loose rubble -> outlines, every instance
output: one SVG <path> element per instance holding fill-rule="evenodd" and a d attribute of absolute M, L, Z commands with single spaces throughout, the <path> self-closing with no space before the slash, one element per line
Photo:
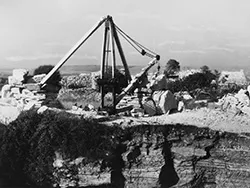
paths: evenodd
<path fill-rule="evenodd" d="M 136 118 L 141 117 L 148 117 L 165 114 L 170 114 L 174 112 L 182 112 L 192 110 L 196 110 L 200 108 L 211 106 L 210 102 L 212 97 L 210 94 L 203 91 L 199 91 L 199 94 L 194 97 L 187 91 L 183 91 L 176 93 L 172 93 L 168 88 L 167 79 L 164 74 L 152 76 L 147 85 L 146 84 L 140 89 L 135 90 L 134 94 L 127 95 L 116 105 L 117 109 L 126 109 L 125 111 L 121 111 L 120 115 L 132 116 Z M 8 80 L 8 84 L 4 85 L 1 91 L 0 108 L 5 109 L 12 108 L 16 110 L 7 110 L 13 113 L 1 113 L 2 116 L 5 116 L 0 120 L 6 124 L 13 120 L 23 111 L 34 108 L 39 109 L 46 97 L 46 93 L 40 90 L 40 86 L 38 84 L 45 76 L 45 74 L 37 75 L 32 77 L 28 76 L 28 71 L 24 69 L 15 69 Z M 67 108 L 69 113 L 88 116 L 91 112 L 91 116 L 95 116 L 92 113 L 97 114 L 98 108 L 101 99 L 96 80 L 99 76 L 101 72 L 94 72 L 90 74 L 82 74 L 78 76 L 64 76 L 61 81 L 62 88 L 59 92 L 57 99 L 62 100 L 67 100 L 71 98 L 76 101 L 82 100 L 84 104 L 72 104 L 70 108 Z M 212 104 L 221 110 L 238 115 L 239 114 L 250 115 L 250 101 L 249 96 L 250 86 L 245 90 L 241 90 L 236 94 L 227 94 L 217 101 Z M 105 104 L 112 104 L 112 96 L 109 92 L 105 97 Z M 42 113 L 47 107 L 43 107 L 38 113 Z M 127 107 L 131 105 L 131 109 Z M 192 71 L 187 73 L 192 74 Z M 14 112 L 17 115 L 13 115 Z"/>
<path fill-rule="evenodd" d="M 0 119 L 1 123 L 7 124 L 17 118 L 19 114 L 23 111 L 29 110 L 33 108 L 37 108 L 41 107 L 42 102 L 45 100 L 46 96 L 44 92 L 39 90 L 41 89 L 40 88 L 36 81 L 38 82 L 46 75 L 38 75 L 33 77 L 34 83 L 28 83 L 26 82 L 28 77 L 28 71 L 24 69 L 14 69 L 13 72 L 12 76 L 9 76 L 8 83 L 2 87 L 1 94 L 0 105 L 1 111 L 0 116 L 2 116 Z"/>
<path fill-rule="evenodd" d="M 238 93 L 234 95 L 232 94 L 228 94 L 226 95 L 218 101 L 217 105 L 219 105 L 223 111 L 226 111 L 231 112 L 235 114 L 242 113 L 246 113 L 244 114 L 250 115 L 250 103 L 249 94 L 247 90 L 245 90 L 241 89 Z"/>

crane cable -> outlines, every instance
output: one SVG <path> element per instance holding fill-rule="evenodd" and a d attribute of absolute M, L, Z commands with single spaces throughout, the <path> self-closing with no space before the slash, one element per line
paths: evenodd
<path fill-rule="evenodd" d="M 145 55 L 151 58 L 152 58 L 154 57 L 155 56 L 147 52 L 142 48 L 139 46 L 133 41 L 132 41 L 128 38 L 127 37 L 127 36 L 123 34 L 123 33 L 118 30 L 118 31 L 123 38 L 133 47 L 134 47 L 134 49 L 140 53 L 140 54 Z"/>
<path fill-rule="evenodd" d="M 150 52 L 155 55 L 157 55 L 157 54 L 144 46 L 138 42 L 133 39 L 129 36 L 116 25 L 115 25 L 117 29 L 121 32 L 128 38 L 136 44 L 138 44 L 136 45 L 142 49 L 144 49 Z"/>
<path fill-rule="evenodd" d="M 143 48 L 142 45 L 141 45 L 137 42 L 135 41 L 131 38 L 119 28 L 117 27 L 118 32 L 120 33 L 122 37 L 130 43 L 140 54 L 145 55 L 152 58 L 156 56 L 152 54 L 151 54 L 147 52 L 146 53 L 147 48 Z"/>
<path fill-rule="evenodd" d="M 157 56 L 157 54 L 149 49 L 142 45 L 138 42 L 133 39 L 129 36 L 116 25 L 114 23 L 115 27 L 120 34 L 130 45 L 136 49 L 136 52 L 137 50 L 140 54 L 145 55 L 151 58 L 153 58 Z"/>

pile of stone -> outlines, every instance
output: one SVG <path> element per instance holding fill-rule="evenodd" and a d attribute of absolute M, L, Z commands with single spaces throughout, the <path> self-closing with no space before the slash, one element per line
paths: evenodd
<path fill-rule="evenodd" d="M 155 91 L 165 90 L 168 89 L 167 80 L 164 74 L 162 74 L 155 77 L 152 77 L 152 78 L 149 84 L 149 88 L 150 88 Z"/>
<path fill-rule="evenodd" d="M 40 90 L 40 86 L 35 82 L 40 82 L 41 80 L 45 75 L 40 76 L 42 75 L 35 76 L 31 78 L 28 78 L 28 71 L 24 69 L 14 69 L 12 75 L 8 77 L 8 84 L 7 84 L 2 87 L 1 93 L 0 106 L 1 110 L 1 114 L 2 116 L 4 110 L 8 108 L 12 108 L 17 110 L 13 110 L 18 114 L 22 111 L 28 110 L 32 108 L 39 108 L 44 100 L 45 99 L 45 95 L 46 94 L 41 91 Z M 13 113 L 12 115 L 10 111 L 9 113 L 4 116 L 11 116 L 6 118 L 12 119 Z M 27 83 L 28 79 L 32 79 L 32 83 Z M 6 119 L 5 122 L 3 123 L 6 123 Z"/>
<path fill-rule="evenodd" d="M 182 70 L 179 72 L 178 73 L 179 78 L 182 79 L 188 76 L 192 75 L 196 73 L 201 73 L 201 69 L 190 69 L 188 70 Z"/>
<path fill-rule="evenodd" d="M 235 94 L 228 94 L 223 97 L 218 101 L 217 105 L 219 105 L 223 111 L 226 111 L 231 112 L 237 114 L 243 113 L 249 115 L 250 115 L 250 100 L 249 95 L 250 91 L 250 87 L 249 85 L 247 90 L 241 89 L 238 93 L 234 95 Z"/>
<path fill-rule="evenodd" d="M 152 94 L 152 96 L 145 96 L 141 99 L 141 103 L 137 95 L 129 96 L 127 96 L 122 99 L 117 107 L 120 108 L 130 105 L 134 108 L 130 111 L 130 113 L 133 117 L 150 116 L 158 115 L 163 114 L 167 114 L 171 112 L 171 110 L 177 110 L 178 106 L 177 107 L 177 102 L 174 95 L 173 95 L 171 91 L 167 90 L 163 91 L 157 91 Z"/>
<path fill-rule="evenodd" d="M 84 88 L 90 88 L 92 84 L 91 81 L 91 75 L 89 74 L 81 74 L 79 75 L 74 75 L 66 76 L 62 77 L 61 81 L 60 82 L 61 86 L 65 88 L 73 89 Z"/>

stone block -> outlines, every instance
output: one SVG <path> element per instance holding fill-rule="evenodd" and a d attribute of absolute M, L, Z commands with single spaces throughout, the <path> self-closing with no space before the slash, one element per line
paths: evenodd
<path fill-rule="evenodd" d="M 37 83 L 40 83 L 42 80 L 46 75 L 47 74 L 41 74 L 37 75 L 35 75 L 31 78 Z"/>
<path fill-rule="evenodd" d="M 149 114 L 149 116 L 153 116 L 156 115 L 157 111 L 155 103 L 153 99 L 145 99 L 147 100 L 143 100 L 143 107 L 146 114 Z"/>
<path fill-rule="evenodd" d="M 22 85 L 22 81 L 19 80 L 12 76 L 8 76 L 8 84 L 11 85 Z"/>
<path fill-rule="evenodd" d="M 8 84 L 6 85 L 4 85 L 1 90 L 1 98 L 6 98 L 10 95 L 11 89 L 12 86 Z"/>
<path fill-rule="evenodd" d="M 91 75 L 91 88 L 97 90 L 98 90 L 99 87 L 97 83 L 97 79 L 101 78 L 100 77 L 100 71 L 96 72 L 92 72 Z"/>
<path fill-rule="evenodd" d="M 167 80 L 164 74 L 162 74 L 158 76 L 150 83 L 150 88 L 154 91 L 158 91 L 162 90 L 167 89 Z"/>
<path fill-rule="evenodd" d="M 173 95 L 171 91 L 167 90 L 168 91 L 163 91 L 155 92 L 153 96 L 153 100 L 155 101 L 158 113 L 161 114 L 169 113 L 169 111 L 173 109 L 177 109 L 177 101 L 175 100 L 175 96 Z"/>
<path fill-rule="evenodd" d="M 22 94 L 20 92 L 20 88 L 16 87 L 12 88 L 11 89 L 11 93 L 18 94 Z"/>
<path fill-rule="evenodd" d="M 240 104 L 241 102 L 243 106 L 249 106 L 250 102 L 249 97 L 244 93 L 242 92 L 244 91 L 238 93 L 234 96 L 239 100 Z"/>
<path fill-rule="evenodd" d="M 23 89 L 22 91 L 22 95 L 26 97 L 33 97 L 34 95 L 34 93 L 27 89 Z"/>
<path fill-rule="evenodd" d="M 12 76 L 19 82 L 23 83 L 23 82 L 26 78 L 29 72 L 28 70 L 24 69 L 13 69 Z"/>
<path fill-rule="evenodd" d="M 34 91 L 40 91 L 41 89 L 39 84 L 35 83 L 28 83 L 30 84 L 25 84 L 23 85 L 25 89 L 26 88 L 27 90 Z"/>
<path fill-rule="evenodd" d="M 162 113 L 166 114 L 164 113 L 169 113 L 169 111 L 173 109 L 177 109 L 177 103 L 173 94 L 171 94 L 173 93 L 169 91 L 165 91 L 163 95 L 162 95 L 160 100 L 159 102 L 159 106 L 162 112 Z"/>

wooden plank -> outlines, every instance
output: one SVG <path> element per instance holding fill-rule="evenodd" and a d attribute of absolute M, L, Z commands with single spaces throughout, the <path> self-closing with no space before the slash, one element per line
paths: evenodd
<path fill-rule="evenodd" d="M 110 17 L 108 17 L 110 32 L 110 39 L 111 49 L 112 59 L 111 57 L 112 61 L 112 79 L 116 79 L 115 78 L 116 62 L 114 41 L 114 29 L 113 31 L 111 20 L 113 19 Z M 115 87 L 114 85 L 112 89 L 113 97 L 113 110 L 115 111 L 116 102 L 116 98 Z"/>
<path fill-rule="evenodd" d="M 124 90 L 117 96 L 116 100 L 116 104 L 118 104 L 123 97 L 128 93 L 134 90 L 135 89 L 136 89 L 138 83 L 143 76 L 147 73 L 149 69 L 157 63 L 157 58 L 154 58 L 154 59 L 150 61 L 146 67 L 144 67 L 140 73 L 136 75 L 136 76 Z"/>
<path fill-rule="evenodd" d="M 101 79 L 104 79 L 105 67 L 106 54 L 107 52 L 106 53 L 107 49 L 107 38 L 109 29 L 107 20 L 105 23 L 105 26 L 103 40 L 103 46 L 102 55 L 101 70 Z M 104 89 L 104 85 L 101 85 L 101 108 L 105 107 L 104 106 L 104 94 L 105 96 Z"/>
<path fill-rule="evenodd" d="M 44 87 L 44 85 L 57 70 L 73 55 L 80 47 L 95 31 L 106 21 L 107 17 L 104 17 L 95 25 L 75 44 L 68 52 L 56 65 L 42 80 L 40 83 L 41 87 Z"/>
<path fill-rule="evenodd" d="M 111 24 L 113 31 L 114 37 L 118 51 L 120 55 L 125 71 L 125 75 L 128 81 L 130 82 L 132 80 L 131 76 L 126 60 L 121 44 L 117 33 L 116 29 L 114 25 L 113 20 L 111 20 Z"/>

